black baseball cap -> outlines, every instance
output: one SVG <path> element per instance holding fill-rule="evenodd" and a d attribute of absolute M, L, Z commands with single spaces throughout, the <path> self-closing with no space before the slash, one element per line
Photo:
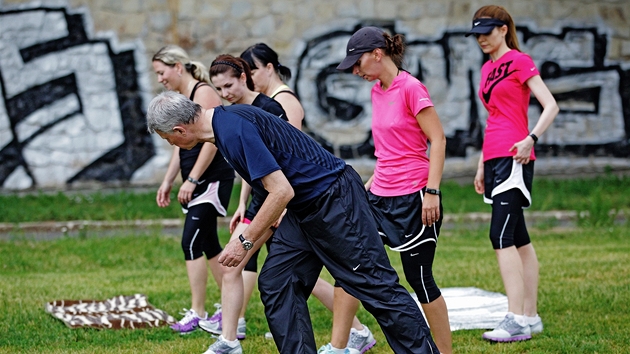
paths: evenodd
<path fill-rule="evenodd" d="M 346 56 L 343 60 L 337 67 L 338 70 L 346 70 L 352 67 L 356 63 L 363 53 L 369 52 L 377 48 L 384 48 L 386 45 L 384 35 L 383 37 L 384 32 L 380 28 L 369 26 L 371 27 L 364 27 L 355 32 L 351 37 L 348 42 L 346 50 Z"/>
<path fill-rule="evenodd" d="M 472 29 L 465 34 L 466 38 L 467 37 L 473 34 L 489 34 L 495 27 L 500 26 L 507 25 L 504 21 L 492 18 L 480 18 L 472 20 Z"/>

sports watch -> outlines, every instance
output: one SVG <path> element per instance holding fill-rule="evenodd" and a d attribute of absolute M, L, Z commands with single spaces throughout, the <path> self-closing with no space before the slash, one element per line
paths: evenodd
<path fill-rule="evenodd" d="M 187 178 L 187 182 L 188 181 L 194 184 L 199 185 L 202 183 L 198 180 L 192 177 L 188 176 Z"/>
<path fill-rule="evenodd" d="M 243 248 L 247 251 L 253 248 L 254 244 L 250 241 L 244 238 L 242 234 L 240 236 L 239 234 L 239 239 L 242 244 Z"/>
<path fill-rule="evenodd" d="M 437 195 L 441 195 L 441 191 L 438 189 L 426 188 L 425 193 L 430 194 Z"/>

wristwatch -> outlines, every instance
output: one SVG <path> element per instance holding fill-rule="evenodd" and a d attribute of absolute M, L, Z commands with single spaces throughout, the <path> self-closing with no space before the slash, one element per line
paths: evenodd
<path fill-rule="evenodd" d="M 239 234 L 239 239 L 242 244 L 243 248 L 247 251 L 253 248 L 254 244 L 250 241 L 244 238 L 242 234 L 240 236 Z"/>
<path fill-rule="evenodd" d="M 425 193 L 430 194 L 437 195 L 441 195 L 441 191 L 438 189 L 426 188 Z"/>
<path fill-rule="evenodd" d="M 188 176 L 187 178 L 187 182 L 188 181 L 194 184 L 199 185 L 202 183 L 198 180 L 192 177 Z"/>

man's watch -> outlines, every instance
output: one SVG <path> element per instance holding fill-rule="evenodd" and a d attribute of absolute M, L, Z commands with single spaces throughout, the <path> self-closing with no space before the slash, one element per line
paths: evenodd
<path fill-rule="evenodd" d="M 425 193 L 430 194 L 437 195 L 441 195 L 441 191 L 438 189 L 426 188 Z"/>
<path fill-rule="evenodd" d="M 240 236 L 239 234 L 239 239 L 242 244 L 243 248 L 247 251 L 253 248 L 254 244 L 250 241 L 244 238 L 242 234 Z"/>

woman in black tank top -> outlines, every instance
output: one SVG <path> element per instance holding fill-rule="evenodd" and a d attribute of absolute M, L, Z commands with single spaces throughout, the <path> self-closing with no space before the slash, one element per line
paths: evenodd
<path fill-rule="evenodd" d="M 189 150 L 181 149 L 175 147 L 166 173 L 162 183 L 157 192 L 156 200 L 159 207 L 167 207 L 170 203 L 170 193 L 177 174 L 181 171 L 182 183 L 177 196 L 186 215 L 182 239 L 182 248 L 187 265 L 187 270 L 192 296 L 190 310 L 186 311 L 184 318 L 170 327 L 181 333 L 188 333 L 197 329 L 199 320 L 208 318 L 205 307 L 208 264 L 219 288 L 223 267 L 217 262 L 218 256 L 222 249 L 218 241 L 217 228 L 217 216 L 225 215 L 234 179 L 234 172 L 213 144 L 201 143 Z M 153 57 L 152 64 L 160 82 L 166 89 L 180 92 L 208 110 L 223 103 L 216 92 L 208 83 L 209 79 L 206 67 L 202 63 L 190 61 L 184 49 L 173 45 L 162 47 Z"/>

